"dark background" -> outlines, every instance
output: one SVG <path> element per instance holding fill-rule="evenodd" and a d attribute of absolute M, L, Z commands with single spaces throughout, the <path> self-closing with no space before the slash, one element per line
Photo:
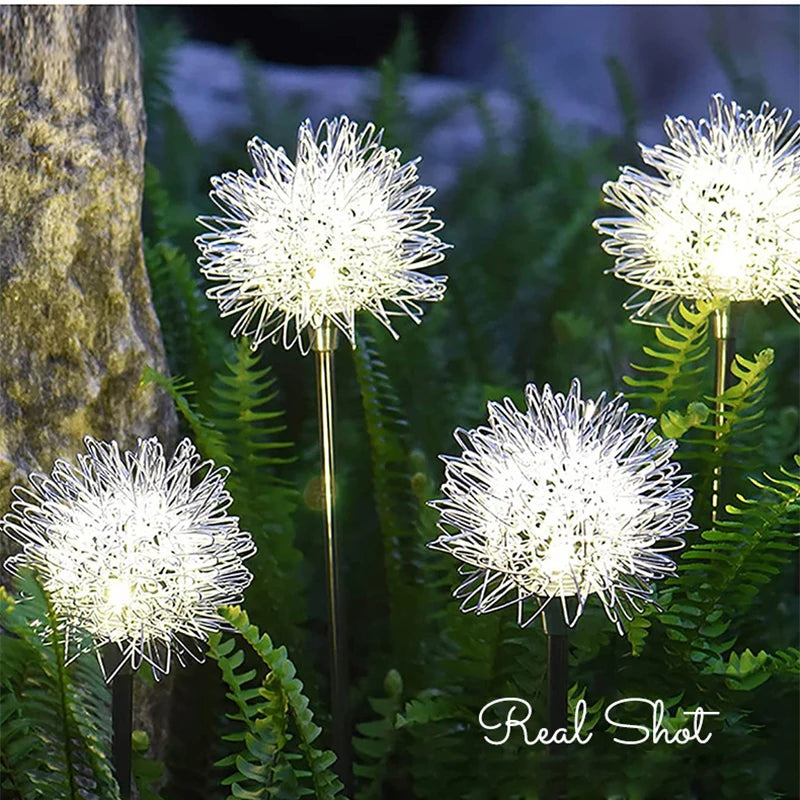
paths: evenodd
<path fill-rule="evenodd" d="M 637 134 L 644 140 L 660 138 L 664 114 L 700 117 L 707 111 L 709 97 L 716 92 L 756 109 L 764 99 L 780 108 L 797 108 L 800 97 L 800 8 L 789 5 L 569 5 L 417 5 L 308 5 L 226 6 L 211 5 L 146 7 L 177 19 L 189 39 L 226 46 L 244 45 L 255 58 L 265 63 L 303 67 L 376 67 L 390 51 L 403 27 L 413 29 L 417 55 L 414 72 L 454 79 L 485 89 L 517 90 L 521 79 L 528 82 L 545 105 L 561 121 L 592 129 L 600 125 L 621 133 L 608 112 L 617 107 L 618 96 L 609 71 L 609 61 L 617 62 L 630 86 L 643 125 Z"/>
<path fill-rule="evenodd" d="M 406 16 L 413 24 L 418 38 L 422 73 L 440 73 L 440 44 L 461 13 L 462 7 L 433 5 L 421 6 L 388 5 L 372 6 L 209 6 L 173 7 L 191 38 L 231 45 L 246 40 L 256 57 L 270 62 L 313 66 L 322 65 L 374 66 L 389 50 L 397 37 L 402 19 Z"/>

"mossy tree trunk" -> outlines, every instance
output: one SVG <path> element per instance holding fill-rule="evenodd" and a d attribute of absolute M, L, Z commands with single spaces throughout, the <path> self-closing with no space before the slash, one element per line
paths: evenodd
<path fill-rule="evenodd" d="M 138 386 L 143 365 L 165 369 L 163 345 L 143 262 L 140 227 L 145 131 L 134 9 L 128 7 L 0 6 L 0 380 L 0 513 L 7 508 L 10 487 L 35 469 L 49 471 L 56 456 L 72 457 L 83 450 L 82 437 L 115 438 L 128 447 L 140 436 L 175 437 L 176 422 L 168 400 L 153 388 Z"/>
<path fill-rule="evenodd" d="M 83 451 L 83 436 L 118 440 L 125 449 L 134 445 L 137 437 L 157 435 L 171 448 L 178 425 L 170 402 L 158 389 L 138 385 L 144 364 L 166 370 L 164 350 L 143 261 L 140 224 L 144 161 L 145 124 L 134 8 L 118 6 L 0 6 L 0 515 L 9 507 L 11 486 L 34 470 L 49 471 L 56 457 L 71 458 Z M 150 698 L 141 697 L 138 723 L 147 722 L 157 755 L 162 749 L 160 717 Z M 10 542 L 0 542 L 0 558 L 8 554 Z"/>

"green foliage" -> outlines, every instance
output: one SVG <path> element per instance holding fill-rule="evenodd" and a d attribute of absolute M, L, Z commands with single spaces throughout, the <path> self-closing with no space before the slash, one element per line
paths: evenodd
<path fill-rule="evenodd" d="M 356 795 L 357 800 L 370 800 L 383 797 L 384 785 L 388 783 L 390 775 L 390 760 L 396 748 L 398 736 L 395 720 L 402 706 L 403 681 L 397 670 L 391 670 L 387 673 L 384 683 L 385 697 L 368 699 L 370 706 L 378 718 L 371 721 L 359 723 L 356 727 L 357 734 L 354 739 L 354 750 L 364 761 L 355 764 L 354 771 L 357 777 L 365 779 L 362 790 Z"/>
<path fill-rule="evenodd" d="M 173 16 L 157 19 L 150 8 L 140 8 L 138 12 L 140 33 L 139 40 L 141 55 L 142 72 L 141 79 L 146 114 L 149 119 L 157 119 L 167 112 L 172 98 L 168 83 L 168 74 L 171 67 L 175 48 L 180 45 L 185 38 L 185 30 Z"/>
<path fill-rule="evenodd" d="M 373 337 L 362 331 L 354 354 L 355 371 L 361 393 L 366 428 L 369 437 L 375 505 L 378 515 L 383 548 L 384 574 L 388 594 L 389 626 L 391 631 L 393 650 L 399 657 L 398 666 L 404 675 L 412 672 L 417 654 L 414 644 L 416 632 L 422 623 L 420 608 L 424 593 L 420 572 L 419 501 L 412 488 L 412 469 L 407 422 L 402 413 L 399 400 Z"/>
<path fill-rule="evenodd" d="M 198 387 L 203 398 L 215 372 L 222 367 L 221 357 L 227 352 L 229 342 L 216 327 L 215 310 L 204 297 L 198 281 L 198 271 L 174 241 L 177 232 L 171 203 L 158 171 L 151 163 L 145 168 L 145 194 L 150 221 L 150 235 L 144 236 L 144 254 L 156 312 L 163 324 L 162 331 L 166 352 L 171 368 L 178 373 L 189 376 Z"/>
<path fill-rule="evenodd" d="M 406 76 L 416 70 L 419 60 L 418 46 L 411 18 L 405 15 L 401 20 L 399 33 L 391 52 L 381 60 L 379 68 L 380 86 L 373 119 L 378 127 L 390 131 L 393 139 L 392 145 L 405 149 L 405 142 L 397 140 L 398 135 L 402 135 L 407 128 L 404 121 L 408 119 L 408 103 L 404 93 Z"/>
<path fill-rule="evenodd" d="M 220 634 L 210 636 L 209 654 L 219 665 L 230 698 L 238 710 L 228 717 L 238 723 L 238 731 L 225 738 L 237 744 L 237 751 L 218 762 L 217 766 L 233 768 L 232 773 L 222 782 L 231 788 L 230 798 L 297 797 L 310 795 L 320 800 L 331 800 L 339 794 L 342 784 L 330 768 L 336 757 L 331 751 L 320 751 L 313 744 L 320 734 L 320 728 L 314 724 L 308 701 L 302 691 L 303 685 L 295 676 L 296 671 L 284 647 L 275 648 L 267 634 L 262 635 L 240 608 L 231 606 L 220 609 L 221 614 L 269 670 L 260 683 L 252 683 L 259 672 L 255 669 L 242 669 L 246 656 L 233 638 L 223 640 Z"/>
<path fill-rule="evenodd" d="M 200 451 L 220 465 L 230 466 L 232 460 L 227 451 L 223 436 L 213 423 L 198 410 L 190 400 L 195 393 L 192 382 L 181 377 L 169 378 L 146 364 L 141 380 L 144 385 L 153 383 L 161 387 L 170 395 L 178 412 L 190 428 L 194 442 Z"/>
<path fill-rule="evenodd" d="M 756 433 L 762 427 L 761 420 L 764 414 L 763 397 L 767 382 L 767 371 L 775 358 L 772 349 L 764 349 L 750 360 L 736 354 L 731 365 L 731 372 L 738 381 L 729 386 L 720 397 L 706 396 L 705 400 L 714 407 L 715 413 L 704 421 L 706 405 L 698 402 L 690 403 L 682 423 L 688 425 L 686 434 L 682 435 L 680 455 L 695 475 L 694 484 L 696 493 L 695 508 L 705 506 L 711 496 L 715 471 L 725 471 L 722 497 L 732 497 L 748 471 L 757 468 L 759 460 L 755 455 Z M 667 429 L 663 428 L 665 417 L 675 424 L 674 412 L 662 416 L 662 431 L 667 435 Z"/>
<path fill-rule="evenodd" d="M 746 610 L 762 586 L 779 574 L 782 567 L 793 560 L 791 554 L 797 551 L 798 516 L 800 501 L 800 457 L 795 457 L 795 470 L 781 468 L 780 477 L 774 478 L 764 473 L 764 482 L 751 477 L 752 484 L 762 491 L 757 499 L 738 496 L 739 504 L 726 506 L 728 519 L 719 520 L 715 528 L 704 532 L 701 541 L 684 555 L 682 569 L 686 576 L 684 583 L 701 592 L 701 600 L 697 607 L 708 617 L 718 610 L 725 610 L 728 615 Z"/>
<path fill-rule="evenodd" d="M 672 312 L 668 317 L 666 331 L 657 327 L 653 329 L 658 347 L 644 346 L 642 351 L 655 362 L 646 366 L 632 365 L 635 371 L 645 376 L 640 378 L 624 376 L 623 381 L 636 390 L 625 394 L 629 398 L 643 401 L 642 409 L 652 416 L 659 417 L 665 410 L 668 403 L 687 397 L 694 399 L 692 390 L 698 385 L 698 377 L 708 371 L 702 362 L 708 353 L 709 319 L 717 308 L 711 303 L 699 301 L 695 311 L 683 303 L 679 304 L 676 315 Z"/>
<path fill-rule="evenodd" d="M 54 637 L 51 644 L 45 643 L 42 634 L 45 625 L 55 626 L 56 620 L 47 595 L 30 573 L 20 580 L 19 588 L 24 599 L 14 598 L 0 585 L 0 625 L 2 629 L 2 680 L 0 684 L 0 717 L 3 733 L 0 786 L 8 800 L 28 800 L 62 798 L 70 800 L 113 800 L 120 795 L 107 754 L 110 750 L 110 698 L 96 659 L 91 656 L 81 656 L 67 668 L 63 644 Z"/>
<path fill-rule="evenodd" d="M 139 800 L 164 800 L 154 787 L 161 779 L 164 773 L 164 765 L 148 757 L 147 753 L 150 745 L 149 736 L 145 730 L 133 730 L 132 735 L 132 772 L 134 781 L 138 794 Z"/>
<path fill-rule="evenodd" d="M 209 405 L 216 427 L 221 432 L 232 472 L 226 485 L 234 498 L 233 510 L 240 516 L 242 526 L 252 532 L 259 551 L 250 568 L 260 577 L 248 594 L 249 601 L 262 609 L 264 623 L 286 642 L 294 643 L 296 626 L 302 621 L 305 612 L 297 594 L 301 584 L 298 578 L 298 569 L 303 557 L 294 545 L 293 515 L 297 502 L 297 491 L 275 471 L 292 461 L 292 444 L 285 436 L 284 411 L 276 407 L 278 394 L 270 368 L 258 369 L 259 359 L 243 338 L 238 345 L 233 359 L 226 362 L 226 371 L 216 376 Z"/>
<path fill-rule="evenodd" d="M 277 396 L 269 368 L 257 370 L 258 358 L 243 339 L 237 347 L 234 359 L 226 364 L 227 374 L 216 375 L 211 386 L 210 412 L 214 421 L 209 420 L 191 401 L 195 393 L 192 382 L 179 378 L 171 379 L 146 366 L 142 381 L 155 383 L 166 389 L 174 401 L 177 409 L 190 428 L 195 442 L 203 454 L 231 470 L 226 486 L 234 498 L 233 510 L 239 516 L 242 527 L 251 532 L 259 550 L 250 568 L 262 578 L 250 591 L 248 596 L 262 611 L 265 620 L 280 634 L 290 639 L 302 616 L 302 607 L 296 598 L 298 582 L 297 572 L 302 556 L 294 546 L 292 516 L 296 503 L 297 491 L 275 474 L 274 468 L 292 461 L 285 453 L 293 446 L 282 438 L 286 429 L 282 422 L 283 411 L 272 408 Z"/>

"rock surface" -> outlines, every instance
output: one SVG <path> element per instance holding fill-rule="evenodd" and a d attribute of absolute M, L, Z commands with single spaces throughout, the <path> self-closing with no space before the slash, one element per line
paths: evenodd
<path fill-rule="evenodd" d="M 171 446 L 177 427 L 171 402 L 152 387 L 138 386 L 144 364 L 165 370 L 163 345 L 143 261 L 140 226 L 145 132 L 135 15 L 131 7 L 0 6 L 0 354 L 0 515 L 8 508 L 10 487 L 33 470 L 49 471 L 56 457 L 72 458 L 83 450 L 82 437 L 115 438 L 126 448 L 139 436 L 159 435 Z M 0 557 L 8 554 L 9 542 L 0 542 Z"/>

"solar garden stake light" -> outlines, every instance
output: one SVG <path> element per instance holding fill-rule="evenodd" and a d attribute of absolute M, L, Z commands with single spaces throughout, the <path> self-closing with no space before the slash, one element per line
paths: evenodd
<path fill-rule="evenodd" d="M 112 683 L 113 751 L 115 770 L 123 800 L 131 796 L 131 765 L 132 671 L 146 661 L 156 679 L 169 672 L 173 654 L 183 666 L 186 656 L 203 661 L 202 643 L 209 633 L 225 626 L 217 611 L 220 606 L 239 602 L 252 577 L 242 562 L 256 551 L 249 533 L 238 530 L 238 519 L 226 513 L 233 499 L 223 486 L 229 470 L 202 460 L 191 441 L 184 438 L 169 461 L 157 439 L 139 440 L 135 450 L 121 453 L 117 442 L 108 443 L 85 437 L 86 455 L 77 455 L 77 465 L 59 458 L 49 475 L 35 473 L 30 476 L 30 488 L 14 486 L 11 510 L 0 522 L 3 533 L 23 546 L 21 552 L 7 559 L 6 566 L 13 574 L 29 567 L 35 571 L 51 602 L 58 625 L 44 634 L 63 642 L 67 665 L 84 652 L 95 652 L 105 679 Z"/>
<path fill-rule="evenodd" d="M 420 271 L 441 261 L 448 246 L 435 235 L 443 224 L 431 216 L 433 209 L 425 204 L 435 189 L 417 185 L 417 159 L 401 165 L 399 149 L 386 150 L 372 122 L 362 129 L 345 117 L 322 121 L 315 130 L 307 119 L 299 128 L 295 162 L 256 136 L 248 144 L 253 173 L 239 171 L 212 178 L 210 196 L 224 215 L 197 218 L 209 231 L 197 237 L 201 271 L 214 285 L 206 294 L 218 303 L 222 316 L 237 315 L 231 335 L 250 335 L 253 349 L 267 339 L 291 349 L 296 343 L 302 354 L 315 350 L 325 521 L 326 576 L 329 604 L 333 733 L 339 773 L 348 791 L 352 786 L 348 713 L 347 657 L 343 635 L 344 615 L 339 593 L 338 548 L 335 526 L 333 367 L 337 333 L 342 333 L 355 348 L 355 314 L 368 310 L 396 337 L 390 317 L 405 314 L 420 323 L 422 312 L 421 303 L 441 300 L 446 280 Z"/>
<path fill-rule="evenodd" d="M 791 110 L 780 115 L 765 102 L 757 114 L 714 94 L 707 118 L 696 123 L 682 116 L 666 119 L 664 127 L 670 143 L 653 147 L 640 145 L 643 162 L 657 171 L 653 176 L 626 165 L 617 181 L 604 184 L 605 201 L 631 215 L 595 220 L 594 229 L 608 237 L 602 247 L 617 260 L 609 272 L 639 288 L 626 304 L 633 321 L 644 322 L 656 309 L 673 306 L 681 299 L 718 301 L 713 320 L 715 343 L 715 426 L 723 426 L 726 377 L 734 353 L 731 335 L 730 304 L 734 302 L 780 300 L 794 318 L 800 322 L 800 124 L 789 125 Z M 712 496 L 712 515 L 716 521 L 722 472 L 716 468 Z"/>
<path fill-rule="evenodd" d="M 668 553 L 683 546 L 682 534 L 693 527 L 690 521 L 691 491 L 677 463 L 670 460 L 677 443 L 651 434 L 656 419 L 630 412 L 621 394 L 608 401 L 604 392 L 597 400 L 582 400 L 579 381 L 574 378 L 567 396 L 530 384 L 526 388 L 527 410 L 521 412 L 510 399 L 488 403 L 488 425 L 473 430 L 457 429 L 454 437 L 463 450 L 460 456 L 441 456 L 445 464 L 444 497 L 429 503 L 440 512 L 440 536 L 428 546 L 450 553 L 463 563 L 459 570 L 465 579 L 453 594 L 462 600 L 461 611 L 483 614 L 514 605 L 518 622 L 524 628 L 543 612 L 548 642 L 548 711 L 551 730 L 566 727 L 567 683 L 567 632 L 576 624 L 590 595 L 598 596 L 609 618 L 623 634 L 623 621 L 642 611 L 644 603 L 654 602 L 652 582 L 674 572 L 675 565 Z"/>

